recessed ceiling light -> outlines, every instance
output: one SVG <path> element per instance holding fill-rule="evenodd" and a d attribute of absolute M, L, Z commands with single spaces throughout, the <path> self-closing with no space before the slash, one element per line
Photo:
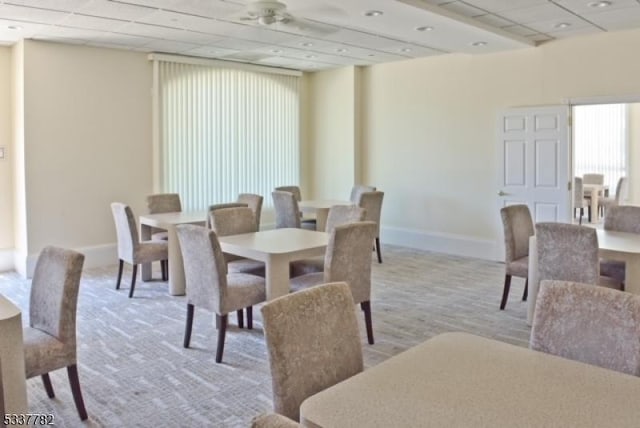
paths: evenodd
<path fill-rule="evenodd" d="M 337 51 L 335 52 L 342 53 L 348 52 L 348 50 L 344 48 L 340 48 L 335 50 Z"/>
<path fill-rule="evenodd" d="M 306 43 L 302 43 L 301 45 L 306 47 L 310 47 L 314 46 L 314 44 L 310 42 L 304 42 Z"/>
<path fill-rule="evenodd" d="M 376 55 L 374 54 L 368 54 L 369 57 L 373 57 Z"/>
<path fill-rule="evenodd" d="M 411 49 L 409 48 L 402 48 L 401 51 L 404 52 L 411 52 Z"/>
<path fill-rule="evenodd" d="M 274 49 L 270 51 L 273 53 L 277 53 L 275 54 L 282 53 L 282 50 L 278 49 Z"/>
<path fill-rule="evenodd" d="M 305 58 L 312 59 L 317 58 L 317 56 L 315 55 L 306 55 Z"/>
<path fill-rule="evenodd" d="M 375 17 L 383 15 L 383 12 L 378 10 L 369 10 L 364 13 L 365 16 L 370 17 Z"/>
<path fill-rule="evenodd" d="M 421 26 L 414 29 L 417 31 L 425 32 L 432 31 L 434 28 L 430 26 L 429 26 Z"/>
<path fill-rule="evenodd" d="M 566 22 L 562 22 L 555 25 L 555 28 L 559 29 L 563 29 L 567 28 L 571 26 L 571 24 Z"/>
<path fill-rule="evenodd" d="M 596 1 L 588 3 L 588 6 L 594 8 L 604 8 L 612 5 L 612 2 L 610 1 Z"/>
<path fill-rule="evenodd" d="M 7 27 L 10 30 L 21 30 L 22 28 L 21 26 L 15 25 L 11 25 Z"/>
<path fill-rule="evenodd" d="M 487 42 L 481 41 L 476 41 L 478 42 L 473 42 L 471 45 L 475 47 L 482 47 L 487 45 Z"/>

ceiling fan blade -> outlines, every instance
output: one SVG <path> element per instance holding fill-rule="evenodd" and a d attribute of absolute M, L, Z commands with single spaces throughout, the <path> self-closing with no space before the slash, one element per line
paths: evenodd
<path fill-rule="evenodd" d="M 326 35 L 339 31 L 339 28 L 332 25 L 322 23 L 302 18 L 293 17 L 289 14 L 285 19 L 275 24 L 278 30 L 296 33 L 306 35 L 306 34 L 319 36 Z"/>

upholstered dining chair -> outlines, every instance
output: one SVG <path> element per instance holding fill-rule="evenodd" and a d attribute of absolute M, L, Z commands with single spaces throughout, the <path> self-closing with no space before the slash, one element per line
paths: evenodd
<path fill-rule="evenodd" d="M 530 337 L 531 349 L 633 375 L 640 376 L 640 296 L 586 284 L 562 281 L 541 281 Z"/>
<path fill-rule="evenodd" d="M 260 229 L 261 219 L 261 214 L 264 197 L 260 195 L 247 193 L 240 193 L 237 199 L 237 202 L 246 204 L 253 212 L 256 224 L 256 231 Z"/>
<path fill-rule="evenodd" d="M 602 209 L 602 214 L 606 217 L 607 210 L 612 207 L 620 205 L 626 198 L 628 191 L 628 181 L 626 177 L 620 177 L 617 183 L 616 188 L 616 194 L 612 197 L 605 197 L 598 200 L 599 209 Z"/>
<path fill-rule="evenodd" d="M 330 234 L 336 226 L 362 221 L 364 221 L 365 211 L 363 208 L 353 205 L 338 205 L 330 207 L 328 214 L 325 231 Z M 292 278 L 310 273 L 320 272 L 324 272 L 324 257 L 320 256 L 312 258 L 297 260 L 290 263 L 290 275 Z"/>
<path fill-rule="evenodd" d="M 117 278 L 116 289 L 119 289 L 122 277 L 124 261 L 133 265 L 133 269 L 129 294 L 129 298 L 133 297 L 136 280 L 138 265 L 144 263 L 150 263 L 154 261 L 161 261 L 163 266 L 162 270 L 163 280 L 167 280 L 168 243 L 165 241 L 140 241 L 137 229 L 135 217 L 130 207 L 122 203 L 114 202 L 111 206 L 116 228 L 118 245 L 119 268 Z"/>
<path fill-rule="evenodd" d="M 603 185 L 604 183 L 604 174 L 592 173 L 586 173 L 588 174 L 583 174 L 583 180 L 584 184 L 592 184 Z"/>
<path fill-rule="evenodd" d="M 281 415 L 277 413 L 264 413 L 253 418 L 251 422 L 251 428 L 297 428 L 302 426 L 300 424 L 285 416 Z"/>
<path fill-rule="evenodd" d="M 84 258 L 83 254 L 70 250 L 50 246 L 43 249 L 37 261 L 31 286 L 29 310 L 29 326 L 24 328 L 24 350 L 26 379 L 40 375 L 49 398 L 55 398 L 55 393 L 48 373 L 66 367 L 74 401 L 81 421 L 88 418 L 80 386 L 77 365 L 76 320 L 77 302 Z"/>
<path fill-rule="evenodd" d="M 604 221 L 604 229 L 606 230 L 640 234 L 640 207 L 636 206 L 611 206 L 607 211 Z M 600 261 L 600 272 L 602 276 L 614 278 L 617 281 L 624 283 L 625 279 L 625 262 L 618 260 L 610 260 L 604 259 Z"/>
<path fill-rule="evenodd" d="M 371 265 L 370 246 L 376 230 L 376 223 L 369 221 L 362 221 L 334 227 L 331 233 L 324 260 L 324 271 L 295 277 L 290 280 L 290 290 L 297 291 L 323 283 L 329 282 L 344 281 L 349 285 L 355 304 L 359 303 L 364 314 L 368 341 L 369 344 L 374 344 L 371 309 Z"/>
<path fill-rule="evenodd" d="M 149 214 L 155 214 L 171 212 L 178 212 L 182 211 L 180 196 L 176 193 L 165 193 L 161 194 L 156 194 L 148 195 L 146 199 L 148 211 Z M 152 228 L 152 233 L 151 240 L 168 240 L 168 234 L 165 230 L 154 228 Z"/>
<path fill-rule="evenodd" d="M 276 220 L 276 228 L 303 228 L 311 230 L 315 230 L 316 228 L 315 224 L 309 223 L 302 223 L 297 199 L 294 193 L 286 191 L 276 190 L 272 192 L 272 196 L 274 204 Z"/>
<path fill-rule="evenodd" d="M 376 222 L 375 247 L 377 254 L 378 262 L 382 263 L 381 249 L 379 235 L 380 237 L 380 228 L 381 212 L 384 195 L 384 192 L 380 191 L 375 191 L 371 192 L 361 192 L 357 205 L 365 209 L 365 220 Z"/>
<path fill-rule="evenodd" d="M 512 276 L 520 277 L 525 279 L 525 285 L 522 300 L 526 302 L 528 291 L 528 283 L 529 239 L 534 233 L 534 228 L 532 218 L 528 206 L 524 204 L 517 204 L 508 206 L 501 208 L 500 212 L 503 225 L 505 249 L 505 277 L 502 298 L 500 306 L 500 310 L 504 310 L 508 299 Z"/>
<path fill-rule="evenodd" d="M 591 219 L 591 214 L 589 200 L 585 199 L 584 194 L 583 179 L 580 177 L 574 177 L 574 181 L 573 196 L 574 198 L 573 202 L 574 208 L 574 218 L 575 216 L 575 210 L 579 210 L 580 217 L 579 218 L 579 224 L 582 224 L 582 219 L 584 215 L 584 208 L 586 207 L 588 211 L 588 216 L 589 222 Z"/>
<path fill-rule="evenodd" d="M 361 372 L 363 368 L 363 360 L 357 322 L 353 308 L 354 303 L 350 289 L 345 283 L 329 283 L 278 298 L 264 304 L 261 310 L 272 380 L 274 411 L 298 422 L 300 405 L 306 398 Z"/>
<path fill-rule="evenodd" d="M 293 194 L 295 199 L 296 203 L 302 201 L 302 194 L 299 186 L 292 185 L 288 186 L 280 186 L 273 189 L 276 191 L 283 191 L 288 192 Z M 307 229 L 316 230 L 316 218 L 304 218 L 303 213 L 299 211 L 299 215 L 301 219 L 301 227 Z M 287 227 L 293 227 L 292 225 Z"/>
<path fill-rule="evenodd" d="M 554 280 L 578 282 L 603 286 L 620 290 L 622 286 L 620 282 L 610 278 L 600 276 L 598 252 L 598 242 L 596 229 L 584 226 L 560 223 L 537 223 L 535 227 L 536 231 L 538 264 L 538 274 L 539 280 Z"/>
<path fill-rule="evenodd" d="M 180 225 L 176 228 L 183 258 L 185 274 L 187 306 L 187 314 L 183 347 L 188 348 L 190 343 L 195 307 L 199 307 L 215 313 L 218 330 L 216 360 L 219 364 L 222 360 L 229 313 L 247 308 L 247 329 L 253 329 L 252 306 L 265 301 L 266 295 L 264 278 L 248 274 L 238 273 L 227 273 L 226 264 L 218 239 L 214 231 L 201 226 L 189 225 Z"/>
<path fill-rule="evenodd" d="M 361 194 L 365 192 L 372 192 L 377 190 L 378 189 L 374 186 L 362 185 L 354 185 L 352 188 L 350 195 L 350 199 L 349 200 L 354 203 L 358 203 Z"/>
<path fill-rule="evenodd" d="M 216 210 L 221 209 L 229 208 L 248 207 L 248 203 L 244 202 L 231 202 L 227 203 L 214 204 L 209 206 L 207 212 L 207 217 L 205 222 L 207 228 L 211 228 L 211 213 Z"/>

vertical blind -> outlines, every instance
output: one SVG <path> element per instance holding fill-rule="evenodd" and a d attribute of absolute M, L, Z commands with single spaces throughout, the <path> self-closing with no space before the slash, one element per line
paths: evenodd
<path fill-rule="evenodd" d="M 574 124 L 575 176 L 582 176 L 586 173 L 595 173 L 604 174 L 605 184 L 609 186 L 610 192 L 613 196 L 619 178 L 627 175 L 627 158 L 628 148 L 627 135 L 628 119 L 627 106 L 623 104 L 604 104 L 600 105 L 574 106 Z"/>
<path fill-rule="evenodd" d="M 269 205 L 272 188 L 281 185 L 299 183 L 299 78 L 295 76 L 271 74 L 244 70 L 166 61 L 159 61 L 157 74 L 160 169 L 159 179 L 161 192 L 180 193 L 184 210 L 205 209 L 211 204 L 234 201 L 240 192 L 255 193 L 265 196 L 265 205 Z"/>

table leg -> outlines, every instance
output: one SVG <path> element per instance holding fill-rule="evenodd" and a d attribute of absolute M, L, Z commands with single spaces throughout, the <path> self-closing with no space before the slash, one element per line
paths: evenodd
<path fill-rule="evenodd" d="M 152 279 L 152 267 L 151 263 L 143 263 L 141 271 L 141 277 L 143 281 L 148 281 Z M 152 227 L 144 224 L 141 224 L 140 227 L 141 241 L 146 241 L 151 239 L 152 232 Z"/>
<path fill-rule="evenodd" d="M 325 231 L 327 218 L 328 218 L 329 208 L 318 208 L 316 211 L 316 230 L 319 231 Z"/>
<path fill-rule="evenodd" d="M 599 223 L 598 203 L 599 191 L 595 188 L 591 193 L 591 222 L 594 223 Z"/>
<path fill-rule="evenodd" d="M 3 401 L 4 407 L 3 411 L 7 414 L 24 414 L 28 411 L 27 392 L 25 378 L 25 369 L 23 339 L 23 330 L 20 312 L 16 309 L 16 316 L 4 318 L 0 323 L 0 338 L 2 339 L 0 349 L 0 369 L 1 373 L 0 378 L 1 382 L 0 391 L 3 395 L 0 399 Z M 2 305 L 8 305 L 8 303 L 3 302 Z"/>
<path fill-rule="evenodd" d="M 527 319 L 527 323 L 530 327 L 532 324 L 536 301 L 539 287 L 538 272 L 537 247 L 537 241 L 535 236 L 531 236 L 529 240 L 529 255 L 528 276 Z"/>
<path fill-rule="evenodd" d="M 629 255 L 626 260 L 625 267 L 625 291 L 635 294 L 640 294 L 640 255 Z"/>
<path fill-rule="evenodd" d="M 266 285 L 266 296 L 267 300 L 271 300 L 289 293 L 289 259 L 281 255 L 271 254 L 265 264 L 266 266 L 266 275 L 265 279 Z"/>
<path fill-rule="evenodd" d="M 169 258 L 168 262 L 169 266 L 169 293 L 172 295 L 185 295 L 186 290 L 184 269 L 183 260 L 175 226 L 172 226 L 167 229 L 168 233 L 168 252 Z"/>

